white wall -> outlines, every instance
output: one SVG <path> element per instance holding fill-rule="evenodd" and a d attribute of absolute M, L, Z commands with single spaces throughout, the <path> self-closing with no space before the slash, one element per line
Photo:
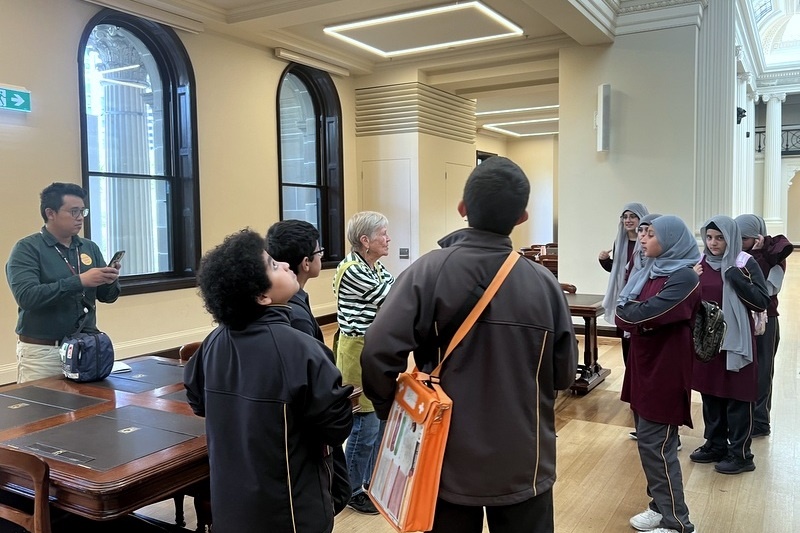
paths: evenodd
<path fill-rule="evenodd" d="M 575 284 L 581 292 L 604 294 L 608 275 L 597 263 L 598 252 L 609 247 L 616 234 L 621 207 L 632 200 L 642 202 L 653 212 L 679 215 L 693 230 L 696 222 L 692 220 L 695 184 L 695 85 L 697 30 L 692 26 L 621 36 L 610 46 L 569 48 L 561 49 L 559 61 L 560 69 L 559 92 L 558 209 L 559 279 Z M 596 152 L 593 118 L 596 107 L 597 86 L 604 83 L 611 84 L 610 150 L 604 154 Z"/>
<path fill-rule="evenodd" d="M 77 59 L 79 40 L 90 18 L 100 9 L 86 2 L 77 0 L 4 0 L 0 28 L 0 83 L 27 87 L 33 94 L 31 114 L 0 112 L 0 182 L 4 186 L 7 227 L 0 236 L 0 253 L 7 254 L 18 239 L 36 231 L 43 225 L 38 210 L 38 193 L 53 181 L 81 182 L 79 109 Z M 278 220 L 276 94 L 279 78 L 287 63 L 272 58 L 268 50 L 209 33 L 195 34 L 178 31 L 193 63 L 197 85 L 202 246 L 204 251 L 218 244 L 224 236 L 248 225 L 263 234 L 269 225 Z M 119 358 L 176 347 L 186 341 L 197 340 L 213 327 L 195 288 L 146 295 L 122 296 L 116 303 L 98 307 L 98 326 L 110 334 Z M 347 216 L 356 210 L 358 194 L 355 159 L 353 81 L 335 77 L 343 111 L 345 205 Z M 18 309 L 6 284 L 0 291 L 0 370 L 0 383 L 15 380 L 14 329 Z M 307 287 L 316 314 L 334 312 L 330 271 L 324 271 L 319 279 L 311 280 Z"/>
<path fill-rule="evenodd" d="M 544 244 L 556 241 L 556 236 L 554 232 L 557 176 L 556 167 L 558 159 L 558 136 L 542 136 L 516 140 L 508 144 L 508 157 L 519 165 L 525 172 L 531 184 L 531 191 L 528 206 L 529 220 L 515 228 L 511 235 L 515 249 L 533 244 Z"/>

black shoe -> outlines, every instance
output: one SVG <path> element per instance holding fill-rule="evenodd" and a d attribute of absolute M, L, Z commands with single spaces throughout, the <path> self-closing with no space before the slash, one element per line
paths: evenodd
<path fill-rule="evenodd" d="M 738 474 L 755 470 L 755 466 L 752 459 L 744 460 L 733 455 L 728 455 L 726 458 L 715 465 L 715 470 L 720 473 L 727 474 Z"/>
<path fill-rule="evenodd" d="M 727 454 L 725 450 L 715 450 L 710 447 L 703 445 L 690 454 L 689 458 L 694 462 L 699 463 L 709 463 L 721 461 L 726 458 Z"/>
<path fill-rule="evenodd" d="M 354 496 L 353 496 L 348 504 L 348 506 L 357 512 L 369 515 L 376 515 L 380 513 L 369 498 L 366 492 L 362 492 Z"/>
<path fill-rule="evenodd" d="M 633 440 L 638 440 L 638 435 L 636 431 L 633 431 L 629 433 L 629 438 Z"/>

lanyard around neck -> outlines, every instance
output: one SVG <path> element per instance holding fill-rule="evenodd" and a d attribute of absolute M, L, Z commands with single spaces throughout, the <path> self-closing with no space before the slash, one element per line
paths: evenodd
<path fill-rule="evenodd" d="M 73 275 L 79 275 L 80 266 L 78 260 L 79 255 L 76 249 L 76 264 L 77 270 L 69 263 L 68 259 L 61 251 L 56 243 L 54 247 L 60 257 L 64 260 L 66 264 L 69 268 Z M 69 249 L 67 249 L 67 253 L 69 253 Z"/>
<path fill-rule="evenodd" d="M 76 264 L 77 270 L 70 264 L 67 258 L 61 251 L 58 246 L 57 242 L 53 247 L 62 259 L 63 259 L 73 275 L 80 275 L 79 254 L 76 248 Z M 44 239 L 44 231 L 40 229 L 40 233 Z M 70 249 L 68 246 L 67 251 L 68 255 Z M 47 242 L 47 239 L 44 240 Z"/>

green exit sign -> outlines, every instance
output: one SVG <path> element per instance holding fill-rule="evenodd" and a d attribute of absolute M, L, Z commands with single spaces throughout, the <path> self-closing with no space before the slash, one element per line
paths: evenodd
<path fill-rule="evenodd" d="M 26 112 L 31 112 L 31 92 L 14 88 L 8 88 L 0 86 L 0 109 L 5 109 Z"/>

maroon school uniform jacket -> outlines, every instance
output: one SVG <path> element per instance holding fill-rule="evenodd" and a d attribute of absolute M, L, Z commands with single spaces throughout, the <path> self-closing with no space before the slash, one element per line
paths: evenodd
<path fill-rule="evenodd" d="M 695 360 L 692 336 L 692 327 L 700 298 L 698 276 L 690 266 L 679 270 L 666 277 L 658 277 L 647 281 L 637 299 L 617 308 L 616 325 L 621 329 L 631 333 L 630 349 L 621 396 L 622 400 L 630 403 L 632 410 L 648 421 L 678 426 L 685 425 L 692 427 L 691 412 L 691 390 L 692 368 Z"/>
<path fill-rule="evenodd" d="M 727 352 L 723 351 L 708 363 L 696 363 L 693 374 L 692 388 L 704 394 L 754 403 L 757 399 L 757 364 L 755 338 L 752 334 L 753 328 L 752 316 L 749 320 L 754 357 L 752 363 L 736 371 L 727 371 Z M 730 269 L 729 282 L 733 283 L 734 289 L 743 301 L 764 309 L 769 301 L 763 276 L 755 260 L 751 257 L 745 267 L 750 272 L 755 282 L 752 282 L 743 275 L 739 269 Z M 715 302 L 722 306 L 723 284 L 721 272 L 710 268 L 704 256 L 701 262 L 703 273 L 700 277 L 701 293 L 704 300 Z"/>

